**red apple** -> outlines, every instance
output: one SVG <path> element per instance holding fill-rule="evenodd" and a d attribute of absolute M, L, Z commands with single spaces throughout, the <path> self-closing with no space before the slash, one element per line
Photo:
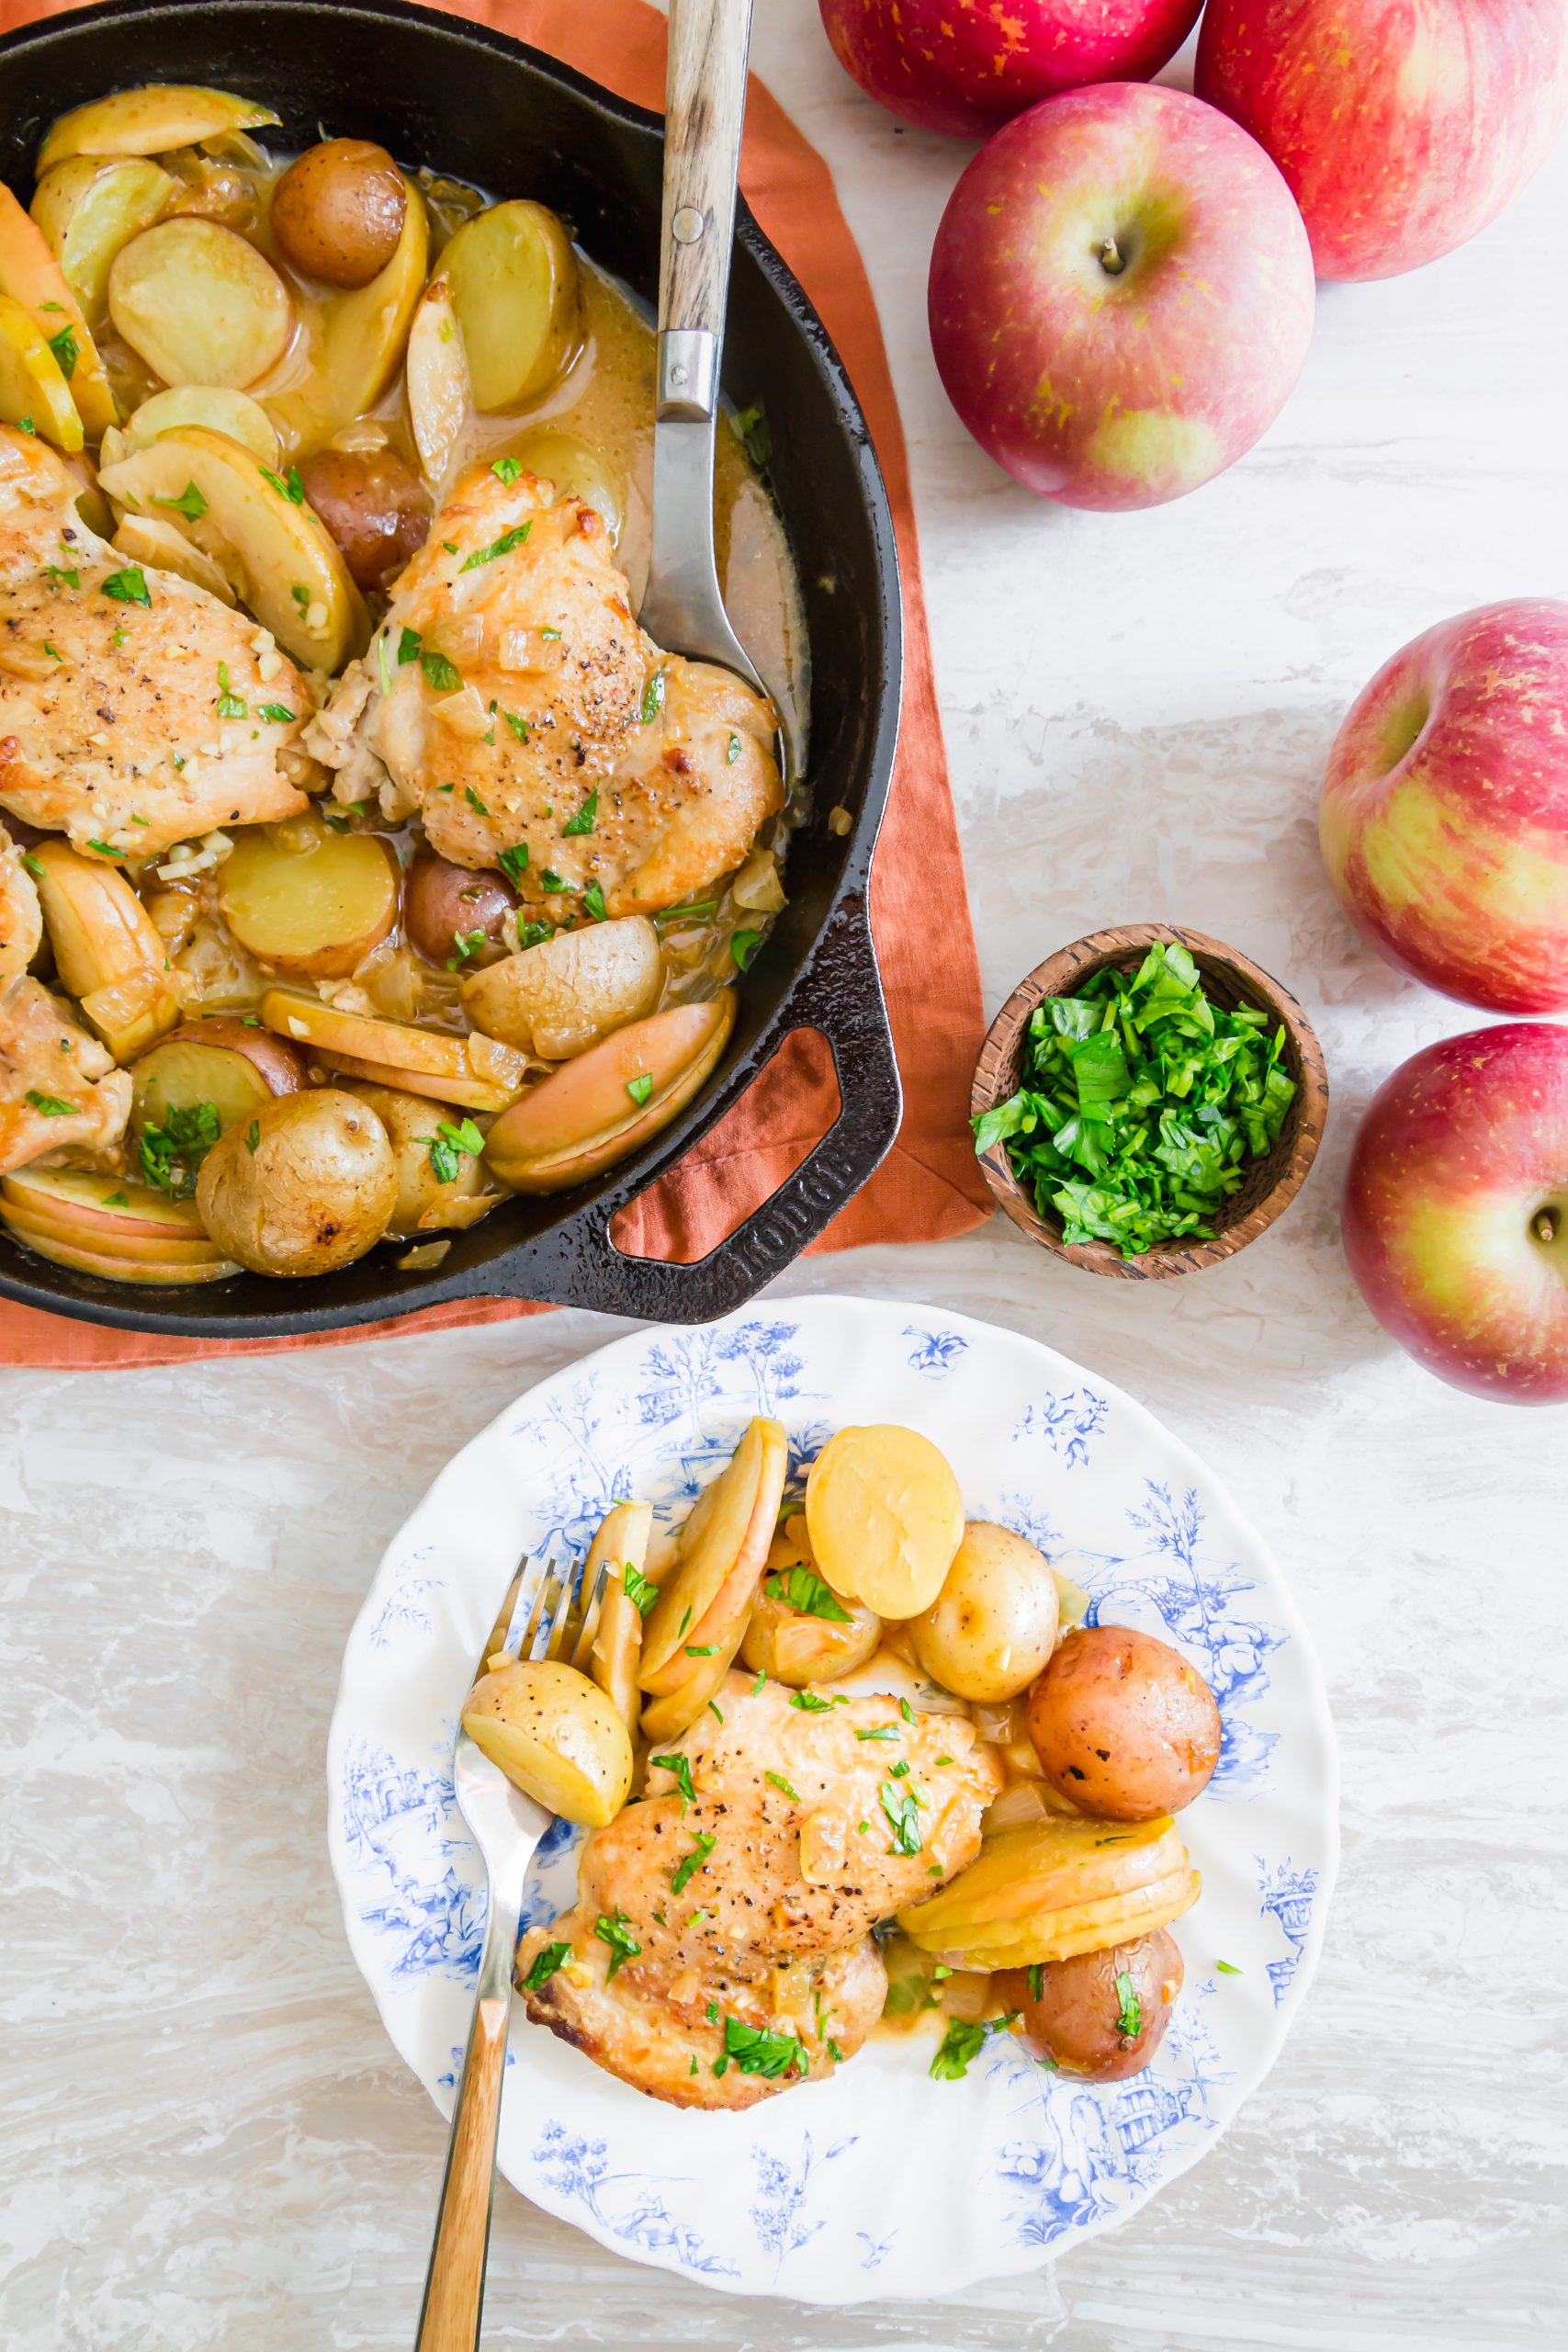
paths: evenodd
<path fill-rule="evenodd" d="M 1392 961 L 1424 982 L 1467 1003 L 1502 1012 L 1548 1012 L 1568 1007 L 1568 603 L 1543 600 L 1483 606 L 1430 629 L 1394 656 L 1355 702 L 1333 747 L 1323 788 L 1319 834 L 1331 879 L 1359 928 Z"/>
<path fill-rule="evenodd" d="M 818 0 L 823 22 L 838 60 L 865 92 L 905 119 L 933 130 L 982 136 L 1038 100 L 1089 83 L 1147 80 L 1180 48 L 1199 13 L 1201 0 Z"/>
<path fill-rule="evenodd" d="M 1163 503 L 1208 481 L 1251 446 L 1277 414 L 1302 368 L 1311 334 L 1315 293 L 1308 242 L 1287 187 L 1262 150 L 1223 115 L 1176 90 L 1120 83 L 1070 93 L 1041 104 L 998 130 L 961 176 L 938 231 L 929 285 L 930 322 L 938 370 L 961 419 L 987 450 L 1030 490 L 1073 506 L 1122 511 Z"/>
<path fill-rule="evenodd" d="M 1427 1368 L 1457 1386 L 1517 1403 L 1568 1401 L 1568 1030 L 1548 1023 L 1513 1023 L 1449 1039 L 1423 1050 L 1400 1067 L 1371 1099 L 1354 1145 L 1343 1206 L 1343 1238 L 1351 1271 L 1378 1321 Z"/>
<path fill-rule="evenodd" d="M 1195 84 L 1199 95 L 1232 116 L 1269 150 L 1291 185 L 1305 219 L 1320 277 L 1373 279 L 1410 270 L 1452 251 L 1491 222 L 1542 163 L 1568 108 L 1568 10 L 1562 0 L 1209 0 L 1200 39 Z"/>

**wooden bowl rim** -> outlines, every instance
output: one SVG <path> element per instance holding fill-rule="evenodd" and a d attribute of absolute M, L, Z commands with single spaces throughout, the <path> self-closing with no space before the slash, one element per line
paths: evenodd
<path fill-rule="evenodd" d="M 1311 1022 L 1293 993 L 1250 957 L 1205 933 L 1172 923 L 1138 923 L 1108 927 L 1066 944 L 1023 977 L 996 1015 L 987 1033 L 972 1080 L 969 1114 L 976 1118 L 1003 1097 L 998 1075 L 1011 1060 L 1020 1033 L 1038 1004 L 1110 965 L 1137 958 L 1156 943 L 1183 944 L 1193 956 L 1234 971 L 1248 999 L 1281 1020 L 1301 1068 L 1290 1155 L 1266 1193 L 1233 1224 L 1220 1227 L 1213 1238 L 1153 1249 L 1129 1260 L 1103 1240 L 1070 1245 L 1042 1217 L 1012 1170 L 1003 1141 L 978 1157 L 993 1198 L 1020 1229 L 1054 1255 L 1094 1273 L 1122 1279 L 1166 1279 L 1212 1267 L 1238 1253 L 1280 1216 L 1300 1192 L 1321 1143 L 1329 1102 L 1329 1082 L 1322 1050 Z"/>

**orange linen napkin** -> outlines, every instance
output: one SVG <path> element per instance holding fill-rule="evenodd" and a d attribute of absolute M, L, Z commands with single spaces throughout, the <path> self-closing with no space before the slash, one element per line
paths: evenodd
<path fill-rule="evenodd" d="M 975 944 L 962 892 L 947 894 L 941 958 L 931 955 L 929 876 L 963 870 L 940 728 L 904 440 L 869 283 L 826 164 L 764 87 L 750 83 L 741 171 L 745 194 L 762 229 L 785 257 L 825 322 L 867 415 L 891 501 L 903 572 L 905 673 L 900 748 L 872 877 L 870 910 L 906 1097 L 904 1126 L 887 1160 L 813 1247 L 826 1251 L 881 1241 L 922 1242 L 956 1236 L 983 1222 L 990 1204 L 968 1140 L 966 1092 L 984 1030 Z M 830 1060 L 818 1041 L 802 1034 L 788 1042 L 730 1114 L 618 1220 L 616 1239 L 636 1254 L 689 1261 L 702 1255 L 786 1177 L 831 1122 L 838 1103 Z M 463 1301 L 324 1335 L 213 1342 L 116 1330 L 45 1314 L 0 1299 L 0 1363 L 70 1367 L 162 1363 L 200 1355 L 263 1352 L 501 1319 L 543 1310 L 522 1300 Z M 640 0 L 473 0 L 452 10 L 526 40 L 646 107 L 663 110 L 666 19 Z M 0 30 L 63 11 L 72 0 L 0 0 Z"/>

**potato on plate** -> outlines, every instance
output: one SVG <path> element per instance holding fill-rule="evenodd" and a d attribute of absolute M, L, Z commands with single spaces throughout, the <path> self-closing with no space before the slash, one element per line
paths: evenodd
<path fill-rule="evenodd" d="M 459 324 L 475 404 L 484 413 L 506 410 L 539 397 L 566 371 L 581 342 L 580 290 L 575 255 L 563 225 L 555 214 L 531 200 L 516 199 L 489 207 L 458 228 L 443 253 L 442 268 Z"/>
<path fill-rule="evenodd" d="M 992 1985 L 1005 2010 L 1018 2012 L 1017 2037 L 1032 2057 L 1079 2080 L 1121 2081 L 1141 2072 L 1156 2053 L 1184 1978 L 1180 1949 L 1165 1928 L 1135 1939 L 1064 1960 L 1001 1973 Z"/>
<path fill-rule="evenodd" d="M 860 1599 L 885 1619 L 903 1620 L 919 1615 L 934 1602 L 953 1562 L 964 1531 L 963 1503 L 956 1477 L 940 1450 L 917 1431 L 895 1424 L 843 1428 L 829 1440 L 810 1467 L 806 1491 L 806 1518 L 813 1553 L 827 1581 L 842 1599 Z"/>
<path fill-rule="evenodd" d="M 399 915 L 400 869 L 389 842 L 371 832 L 337 832 L 314 808 L 278 823 L 241 829 L 219 875 L 219 905 L 224 920 L 242 946 L 265 967 L 303 978 L 344 976 L 393 930 Z"/>
<path fill-rule="evenodd" d="M 1077 1629 L 1065 1638 L 1030 1692 L 1030 1733 L 1048 1781 L 1077 1805 L 1118 1821 L 1141 1822 L 1184 1808 L 1205 1788 L 1217 1764 L 1222 1740 L 1221 1718 L 1213 1692 L 1197 1670 L 1168 1645 L 1130 1627 L 1105 1624 Z"/>
<path fill-rule="evenodd" d="M 862 1602 L 841 1602 L 820 1576 L 811 1552 L 803 1512 L 795 1511 L 773 1536 L 766 1559 L 763 1579 L 750 1615 L 740 1654 L 744 1666 L 795 1688 L 830 1681 L 863 1665 L 875 1654 L 882 1639 L 882 1620 Z"/>
<path fill-rule="evenodd" d="M 604 1826 L 621 1809 L 630 1788 L 634 1757 L 627 1727 L 606 1692 L 575 1668 L 553 1661 L 511 1659 L 481 1673 L 463 1706 L 462 1724 L 487 1756 L 525 1793 L 559 1817 L 592 1827 Z"/>
<path fill-rule="evenodd" d="M 277 125 L 280 118 L 268 107 L 230 93 L 197 85 L 149 85 L 119 91 L 72 109 L 54 121 L 39 151 L 35 170 L 40 178 L 54 165 L 72 156 L 158 155 L 228 134 Z"/>
<path fill-rule="evenodd" d="M 616 1030 L 654 1012 L 666 978 L 657 929 L 649 918 L 633 915 L 556 934 L 478 972 L 464 983 L 464 1007 L 478 1028 L 552 1063 L 572 1058 Z"/>
<path fill-rule="evenodd" d="M 314 1089 L 279 1096 L 258 1110 L 248 1125 L 233 1125 L 208 1151 L 197 1180 L 197 1201 L 205 1228 L 227 1256 L 257 1273 L 293 1279 L 333 1271 L 363 1256 L 384 1235 L 397 1198 L 397 1164 L 386 1130 L 366 1103 L 337 1089 Z"/>
<path fill-rule="evenodd" d="M 1058 1626 L 1058 1589 L 1052 1569 L 1038 1548 L 1010 1529 L 986 1522 L 969 1522 L 935 1601 L 908 1625 L 918 1663 L 931 1679 L 960 1697 L 983 1703 L 1009 1700 L 1028 1688 L 1052 1655 Z"/>
<path fill-rule="evenodd" d="M 299 153 L 279 180 L 273 198 L 270 219 L 273 234 L 286 260 L 306 275 L 346 290 L 363 288 L 389 264 L 396 251 L 408 208 L 409 189 L 392 157 L 384 148 L 362 139 L 336 138 L 321 141 Z"/>
<path fill-rule="evenodd" d="M 294 308 L 288 288 L 265 256 L 235 231 L 207 220 L 183 215 L 154 222 L 120 248 L 107 274 L 108 311 L 118 333 L 165 385 L 241 389 L 265 375 L 287 348 L 294 329 Z"/>

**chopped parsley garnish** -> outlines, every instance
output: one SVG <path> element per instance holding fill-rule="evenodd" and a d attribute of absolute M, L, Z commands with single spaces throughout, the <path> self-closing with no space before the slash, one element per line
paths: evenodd
<path fill-rule="evenodd" d="M 600 1915 L 595 1923 L 594 1934 L 610 1948 L 611 1955 L 606 1982 L 612 1981 L 621 1965 L 641 1954 L 642 1946 L 630 1933 L 627 1915 L 618 1908 L 610 1916 Z"/>
<path fill-rule="evenodd" d="M 844 2064 L 844 2054 L 836 2041 L 830 2036 L 825 2038 L 825 2046 L 835 2065 Z"/>
<path fill-rule="evenodd" d="M 1012 1168 L 1043 1215 L 1060 1218 L 1066 1242 L 1109 1241 L 1127 1259 L 1179 1238 L 1212 1238 L 1214 1216 L 1279 1137 L 1297 1088 L 1282 1065 L 1286 1032 L 1250 1002 L 1227 1010 L 1210 1000 L 1191 955 L 1178 943 L 1155 943 L 1135 972 L 1111 967 L 1089 976 L 1075 996 L 1045 999 L 1031 1014 L 1021 1090 L 974 1122 L 977 1153 L 1005 1141 Z"/>
<path fill-rule="evenodd" d="M 630 1562 L 625 1562 L 622 1567 L 623 1589 L 645 1620 L 649 1615 L 658 1599 L 658 1586 Z"/>
<path fill-rule="evenodd" d="M 728 738 L 726 756 L 728 764 L 733 764 L 740 755 L 741 742 L 739 734 L 732 731 Z"/>
<path fill-rule="evenodd" d="M 76 1114 L 80 1106 L 58 1097 L 45 1093 L 36 1089 L 28 1089 L 25 1099 L 42 1116 L 51 1118 Z"/>
<path fill-rule="evenodd" d="M 988 2029 L 984 2023 L 965 2021 L 954 2018 L 949 2023 L 942 2043 L 931 2062 L 928 2074 L 934 2080 L 957 2080 L 965 2077 L 970 2064 L 980 2053 L 988 2037 Z"/>
<path fill-rule="evenodd" d="M 807 1690 L 798 1690 L 792 1694 L 789 1704 L 801 1712 L 820 1713 L 830 1712 L 838 1706 L 849 1702 L 842 1693 L 827 1698 Z"/>
<path fill-rule="evenodd" d="M 87 844 L 89 848 L 99 854 L 113 859 L 117 858 L 122 854 L 111 845 L 97 838 L 89 838 Z"/>
<path fill-rule="evenodd" d="M 215 1104 L 209 1101 L 190 1105 L 169 1105 L 163 1126 L 149 1125 L 139 1139 L 138 1150 L 141 1174 L 150 1184 L 176 1197 L 194 1192 L 197 1169 L 207 1152 L 219 1139 L 221 1123 Z"/>
<path fill-rule="evenodd" d="M 890 1724 L 857 1730 L 855 1736 L 861 1741 L 895 1739 L 901 1736 L 898 1726 Z"/>
<path fill-rule="evenodd" d="M 248 716 L 248 706 L 244 700 L 231 692 L 228 666 L 221 662 L 217 665 L 220 691 L 216 705 L 217 715 L 221 718 L 242 718 Z"/>
<path fill-rule="evenodd" d="M 761 939 L 762 933 L 755 929 L 742 929 L 733 933 L 730 943 L 731 957 L 737 968 L 743 973 L 747 971 Z"/>
<path fill-rule="evenodd" d="M 297 467 L 292 467 L 285 480 L 263 464 L 259 469 L 263 477 L 277 493 L 292 504 L 303 505 L 305 497 L 303 483 Z"/>
<path fill-rule="evenodd" d="M 530 922 L 519 927 L 518 939 L 519 951 L 542 944 L 555 935 L 555 926 L 543 921 Z"/>
<path fill-rule="evenodd" d="M 889 1766 L 890 1778 L 901 1778 L 909 1774 L 910 1767 L 908 1759 L 901 1759 Z"/>
<path fill-rule="evenodd" d="M 293 721 L 297 715 L 281 703 L 265 703 L 257 707 L 257 716 L 270 723 L 286 724 Z"/>
<path fill-rule="evenodd" d="M 577 837 L 590 835 L 593 831 L 598 801 L 598 792 L 596 787 L 590 794 L 576 814 L 561 827 L 562 837 Z"/>
<path fill-rule="evenodd" d="M 661 666 L 652 673 L 646 683 L 640 711 L 641 722 L 646 725 L 653 723 L 663 708 L 665 697 L 665 672 Z"/>
<path fill-rule="evenodd" d="M 716 1701 L 710 1698 L 707 1702 L 707 1708 L 715 1716 L 721 1727 L 725 1721 L 723 1713 Z"/>
<path fill-rule="evenodd" d="M 648 1102 L 651 1095 L 653 1081 L 651 1074 L 645 1073 L 626 1082 L 626 1090 L 632 1102 L 640 1108 Z"/>
<path fill-rule="evenodd" d="M 520 460 L 511 456 L 504 456 L 493 461 L 491 469 L 503 485 L 510 486 L 516 480 L 523 469 Z"/>
<path fill-rule="evenodd" d="M 80 574 L 78 571 L 47 564 L 44 568 L 45 577 L 54 585 L 66 587 L 73 592 L 80 588 Z"/>
<path fill-rule="evenodd" d="M 801 1613 L 837 1623 L 851 1623 L 850 1612 L 843 1608 L 824 1580 L 810 1568 L 799 1565 L 767 1577 L 763 1589 L 769 1597 Z"/>
<path fill-rule="evenodd" d="M 419 1138 L 426 1147 L 433 1172 L 439 1183 L 449 1183 L 458 1177 L 463 1155 L 476 1156 L 483 1149 L 484 1136 L 471 1118 L 466 1117 L 456 1125 L 438 1121 L 435 1135 Z"/>
<path fill-rule="evenodd" d="M 79 356 L 79 348 L 72 328 L 68 325 L 56 334 L 47 339 L 49 349 L 54 356 L 63 377 L 69 381 L 73 376 Z"/>
<path fill-rule="evenodd" d="M 396 659 L 400 666 L 418 658 L 423 642 L 420 633 L 405 625 L 400 630 L 398 643 Z"/>
<path fill-rule="evenodd" d="M 583 893 L 583 907 L 590 919 L 595 922 L 606 921 L 607 910 L 602 887 L 598 880 L 592 880 Z"/>
<path fill-rule="evenodd" d="M 500 714 L 520 743 L 526 744 L 529 740 L 529 729 L 526 721 L 515 713 L 502 707 Z"/>
<path fill-rule="evenodd" d="M 542 641 L 559 642 L 563 634 L 560 629 L 543 625 L 538 632 Z"/>
<path fill-rule="evenodd" d="M 1114 1984 L 1119 2006 L 1114 2026 L 1118 2034 L 1127 2039 L 1135 2039 L 1141 2030 L 1143 2020 L 1142 2004 L 1130 1972 L 1122 1971 L 1116 1975 Z"/>
<path fill-rule="evenodd" d="M 449 659 L 435 650 L 421 648 L 418 652 L 419 663 L 426 682 L 433 690 L 444 693 L 460 691 L 463 682 L 460 672 Z"/>
<path fill-rule="evenodd" d="M 751 1688 L 751 1696 L 759 1695 L 764 1687 L 768 1679 L 765 1669 L 759 1668 Z"/>
<path fill-rule="evenodd" d="M 1238 1975 L 1243 1973 L 1240 1967 L 1219 1959 L 1214 1964 L 1218 1973 L 1232 1975 Z"/>
<path fill-rule="evenodd" d="M 130 1205 L 129 1196 L 121 1191 L 104 1197 L 103 1205 L 108 1206 Z"/>
<path fill-rule="evenodd" d="M 528 866 L 529 857 L 528 845 L 524 842 L 499 852 L 498 862 L 502 869 L 514 885 L 520 883 L 522 876 Z"/>
<path fill-rule="evenodd" d="M 691 1623 L 693 1615 L 693 1608 L 689 1605 L 683 1612 L 678 1631 L 678 1638 L 683 1636 Z"/>
<path fill-rule="evenodd" d="M 17 420 L 17 429 L 30 435 L 36 435 L 36 426 L 33 419 L 29 414 Z"/>
<path fill-rule="evenodd" d="M 753 465 L 760 469 L 769 462 L 773 449 L 771 432 L 762 403 L 757 402 L 735 413 L 733 422 L 735 430 Z"/>
<path fill-rule="evenodd" d="M 465 786 L 465 797 L 468 803 L 476 812 L 486 816 L 490 813 L 487 807 L 472 786 Z"/>
<path fill-rule="evenodd" d="M 30 852 L 23 852 L 21 863 L 33 876 L 39 878 L 43 876 L 45 870 L 40 860 Z"/>
<path fill-rule="evenodd" d="M 717 1645 L 711 1644 L 705 1645 L 685 1645 L 684 1654 L 695 1657 L 707 1657 L 717 1654 Z"/>
<path fill-rule="evenodd" d="M 302 613 L 307 612 L 310 602 L 309 588 L 303 583 L 296 582 L 291 585 L 290 594 L 293 600 Z"/>
<path fill-rule="evenodd" d="M 512 551 L 527 540 L 531 527 L 530 522 L 525 522 L 504 532 L 488 546 L 470 553 L 460 567 L 461 573 L 480 567 Z M 452 551 L 456 552 L 455 543 L 447 543 Z"/>
<path fill-rule="evenodd" d="M 254 1157 L 260 1139 L 259 1120 L 253 1119 L 248 1129 L 244 1140 L 248 1150 Z"/>
<path fill-rule="evenodd" d="M 793 1802 L 801 1803 L 798 1793 L 784 1777 L 770 1770 L 763 1772 L 764 1780 L 778 1790 Z"/>
<path fill-rule="evenodd" d="M 188 481 L 185 490 L 179 496 L 154 495 L 151 503 L 164 505 L 182 514 L 186 518 L 194 522 L 201 519 L 208 512 L 208 502 L 194 481 Z"/>
<path fill-rule="evenodd" d="M 538 1954 L 522 1980 L 524 1990 L 530 1991 L 539 1990 L 559 1968 L 571 1950 L 569 1941 L 550 1942 Z"/>
<path fill-rule="evenodd" d="M 1028 1966 L 1027 1976 L 1029 1997 L 1037 2003 L 1042 1999 L 1043 1992 L 1043 1963 L 1036 1962 Z"/>
<path fill-rule="evenodd" d="M 767 2028 L 750 2026 L 729 2015 L 724 2020 L 725 2045 L 722 2065 L 732 2060 L 740 2073 L 776 2080 L 793 2070 L 804 2075 L 809 2071 L 809 2057 L 798 2037 Z M 715 2072 L 721 2072 L 721 2062 L 716 2062 Z"/>
<path fill-rule="evenodd" d="M 114 600 L 150 608 L 152 600 L 143 572 L 140 566 L 129 566 L 109 576 L 101 583 L 101 593 Z"/>
<path fill-rule="evenodd" d="M 915 1720 L 915 1713 L 907 1698 L 900 1697 L 898 1701 L 899 1713 L 905 1723 L 912 1724 Z"/>
<path fill-rule="evenodd" d="M 716 1835 L 697 1831 L 694 1849 L 682 1860 L 671 1876 L 671 1889 L 674 1894 L 682 1893 L 693 1875 L 713 1851 L 717 1842 Z"/>
<path fill-rule="evenodd" d="M 695 1794 L 693 1783 L 690 1758 L 683 1754 L 671 1754 L 649 1758 L 650 1768 L 660 1768 L 669 1770 L 675 1779 L 685 1804 L 695 1804 Z"/>
<path fill-rule="evenodd" d="M 46 641 L 43 648 L 44 652 L 47 657 L 56 662 L 62 662 L 63 658 L 57 649 L 51 643 Z M 120 633 L 117 632 L 117 636 Z"/>
<path fill-rule="evenodd" d="M 922 1849 L 922 1834 L 914 1791 L 889 1780 L 878 1788 L 878 1801 L 892 1830 L 894 1842 L 891 1851 L 908 1856 L 917 1855 Z"/>

